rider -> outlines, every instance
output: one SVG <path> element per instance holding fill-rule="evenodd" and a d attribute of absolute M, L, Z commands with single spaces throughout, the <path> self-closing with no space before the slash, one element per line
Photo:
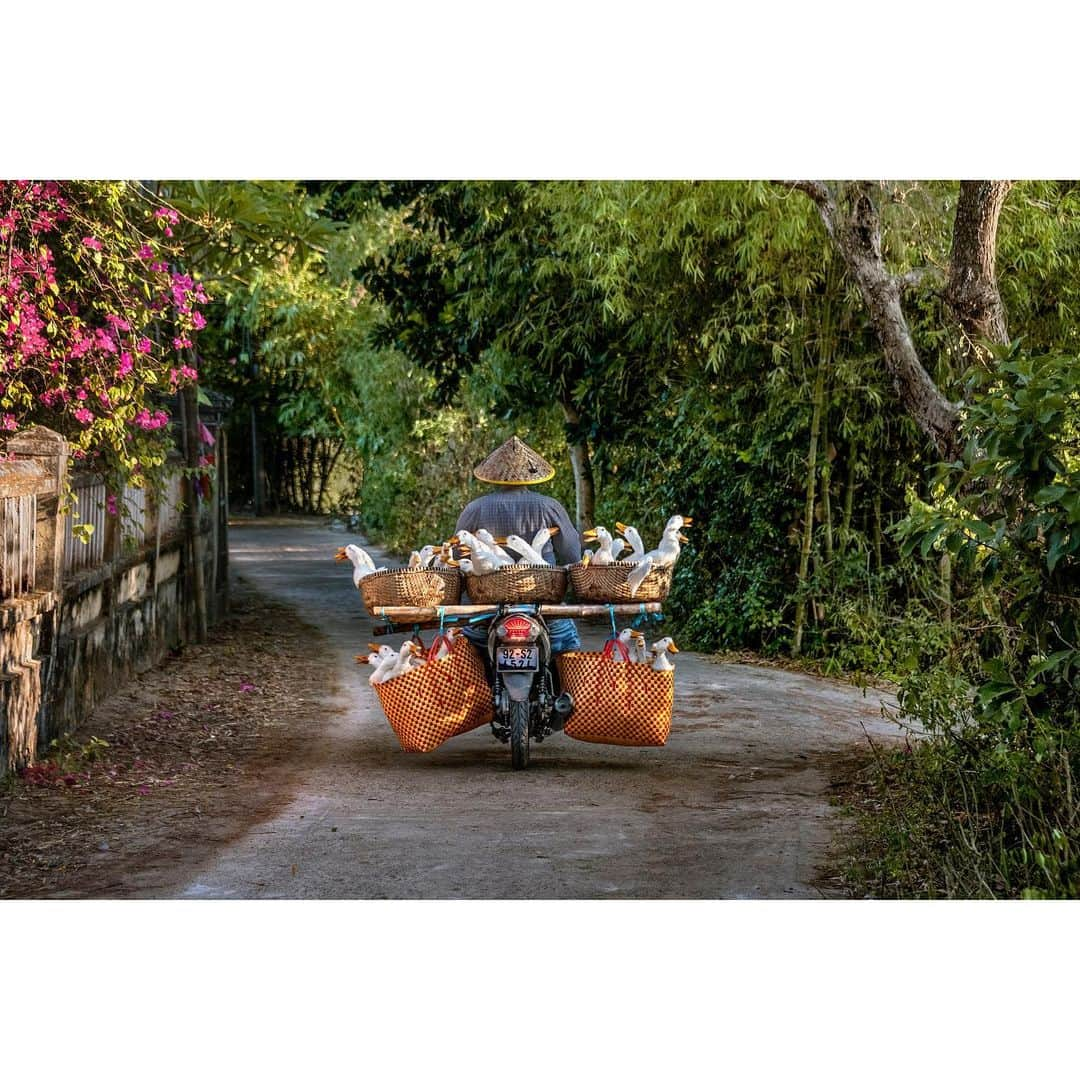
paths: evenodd
<path fill-rule="evenodd" d="M 474 469 L 474 476 L 481 481 L 498 486 L 498 490 L 476 498 L 463 509 L 458 519 L 456 529 L 472 532 L 485 528 L 497 538 L 515 534 L 529 541 L 541 528 L 555 526 L 560 530 L 548 541 L 541 553 L 550 565 L 564 565 L 579 561 L 582 554 L 581 539 L 566 510 L 556 499 L 532 490 L 530 486 L 548 482 L 555 474 L 554 468 L 519 438 L 513 436 L 494 451 Z M 553 653 L 580 650 L 581 644 L 576 625 L 572 619 L 555 619 L 547 623 Z M 477 627 L 467 627 L 464 634 L 485 652 L 486 631 Z"/>

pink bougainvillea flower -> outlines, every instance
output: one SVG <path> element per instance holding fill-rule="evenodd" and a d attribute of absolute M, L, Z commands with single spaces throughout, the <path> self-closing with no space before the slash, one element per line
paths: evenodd
<path fill-rule="evenodd" d="M 192 347 L 193 343 L 185 336 L 174 337 L 172 344 L 175 349 L 179 350 Z"/>
<path fill-rule="evenodd" d="M 136 351 L 141 354 L 145 354 L 150 352 L 152 345 L 151 341 L 148 337 L 142 336 L 136 344 Z"/>
<path fill-rule="evenodd" d="M 192 323 L 195 329 L 200 330 L 206 326 L 206 319 L 199 310 L 192 313 Z"/>
<path fill-rule="evenodd" d="M 213 446 L 215 442 L 214 436 L 203 422 L 200 421 L 199 425 L 201 442 L 206 445 Z"/>
<path fill-rule="evenodd" d="M 85 237 L 81 240 L 83 245 L 93 250 L 98 251 L 103 250 L 103 246 L 100 240 L 93 237 Z"/>
<path fill-rule="evenodd" d="M 144 260 L 153 258 L 154 254 L 153 249 L 147 244 L 143 244 L 139 249 L 137 253 L 139 258 Z"/>
<path fill-rule="evenodd" d="M 0 421 L 0 428 L 7 431 L 15 431 L 19 427 L 15 415 L 7 412 Z"/>
<path fill-rule="evenodd" d="M 91 423 L 94 419 L 94 415 L 90 410 L 83 407 L 80 407 L 74 411 L 73 415 L 80 423 L 87 424 Z"/>
<path fill-rule="evenodd" d="M 109 515 L 116 516 L 118 512 L 117 497 L 112 494 L 106 495 L 106 510 Z"/>
<path fill-rule="evenodd" d="M 255 685 L 248 682 L 242 682 L 239 688 L 239 692 L 243 693 L 247 692 L 251 692 L 256 689 Z"/>
<path fill-rule="evenodd" d="M 131 354 L 125 351 L 121 353 L 118 365 L 116 371 L 116 379 L 122 379 L 125 377 L 133 370 L 134 362 Z"/>
<path fill-rule="evenodd" d="M 163 427 L 168 423 L 168 414 L 160 410 L 151 415 L 148 409 L 144 408 L 132 419 L 134 424 L 144 430 L 150 431 Z"/>

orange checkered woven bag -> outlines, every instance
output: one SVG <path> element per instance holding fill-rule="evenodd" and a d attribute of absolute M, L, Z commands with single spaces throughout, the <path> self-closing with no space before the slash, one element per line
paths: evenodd
<path fill-rule="evenodd" d="M 563 689 L 573 694 L 574 710 L 563 729 L 566 735 L 582 741 L 629 746 L 663 746 L 670 734 L 673 704 L 674 671 L 653 671 L 650 665 L 630 662 L 626 648 L 618 640 L 608 640 L 602 652 L 571 652 L 558 654 L 556 660 Z M 623 655 L 622 663 L 616 660 L 613 653 L 617 647 Z"/>
<path fill-rule="evenodd" d="M 491 690 L 486 680 L 482 661 L 471 644 L 463 638 L 457 639 L 447 656 L 439 660 L 432 659 L 442 639 L 441 635 L 436 637 L 429 651 L 427 662 L 419 668 L 374 687 L 384 711 L 403 749 L 407 752 L 430 752 L 450 738 L 489 723 L 493 715 Z"/>

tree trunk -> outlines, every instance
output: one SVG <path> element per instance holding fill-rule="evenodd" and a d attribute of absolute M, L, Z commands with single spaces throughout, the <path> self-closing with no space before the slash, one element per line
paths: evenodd
<path fill-rule="evenodd" d="M 830 448 L 828 434 L 828 408 L 823 408 L 821 441 L 824 454 L 824 459 L 821 471 L 821 493 L 825 549 L 825 560 L 827 565 L 831 563 L 834 555 L 834 537 L 831 495 L 831 480 L 832 464 L 829 453 Z"/>
<path fill-rule="evenodd" d="M 805 517 L 798 575 L 799 596 L 796 605 L 792 656 L 800 656 L 806 612 L 805 586 L 808 574 L 813 535 L 814 513 L 816 486 L 816 466 L 824 393 L 824 364 L 819 362 L 814 391 L 813 409 L 807 467 Z"/>
<path fill-rule="evenodd" d="M 996 238 L 1000 214 L 1012 181 L 962 181 L 954 225 L 948 284 L 944 296 L 965 334 L 970 359 L 985 359 L 984 343 L 1007 344 L 1009 340 L 1005 313 L 996 278 Z"/>
<path fill-rule="evenodd" d="M 582 428 L 581 418 L 575 406 L 564 399 L 562 406 L 567 425 L 567 441 L 575 484 L 576 508 L 576 524 L 579 532 L 592 528 L 595 522 L 595 486 L 587 438 Z"/>
<path fill-rule="evenodd" d="M 184 444 L 187 470 L 185 498 L 186 506 L 185 511 L 195 614 L 195 641 L 201 645 L 207 640 L 207 604 L 204 568 L 205 542 L 199 527 L 199 507 L 196 489 L 195 470 L 199 469 L 198 460 L 201 442 L 198 414 L 198 390 L 193 384 L 182 390 L 184 414 Z"/>
<path fill-rule="evenodd" d="M 852 521 L 854 493 L 856 482 L 856 466 L 857 462 L 856 445 L 852 443 L 847 447 L 848 457 L 848 472 L 844 495 L 844 501 L 841 532 L 841 540 L 842 550 L 846 550 L 850 537 Z"/>
<path fill-rule="evenodd" d="M 880 577 L 883 567 L 883 539 L 882 516 L 882 500 L 881 487 L 876 487 L 873 497 L 873 541 L 876 572 Z"/>

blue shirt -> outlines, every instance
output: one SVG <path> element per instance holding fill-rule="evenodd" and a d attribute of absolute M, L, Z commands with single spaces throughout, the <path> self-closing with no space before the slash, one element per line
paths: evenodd
<path fill-rule="evenodd" d="M 498 538 L 514 534 L 530 543 L 534 534 L 544 527 L 558 526 L 559 531 L 545 546 L 541 553 L 550 565 L 566 565 L 579 561 L 582 553 L 581 539 L 565 508 L 557 500 L 526 487 L 507 486 L 471 501 L 461 512 L 456 527 L 474 533 L 485 528 Z"/>

